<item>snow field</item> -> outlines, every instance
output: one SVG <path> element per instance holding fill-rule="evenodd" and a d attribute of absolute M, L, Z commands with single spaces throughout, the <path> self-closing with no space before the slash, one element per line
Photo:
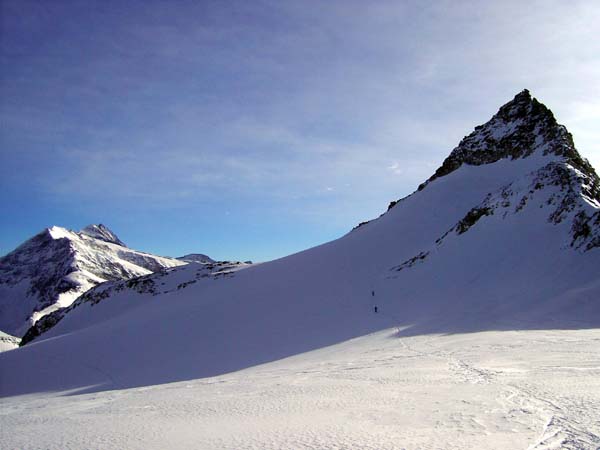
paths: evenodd
<path fill-rule="evenodd" d="M 0 438 L 1 448 L 38 449 L 161 449 L 168 448 L 191 449 L 320 449 L 325 448 L 352 449 L 596 449 L 600 444 L 600 330 L 570 331 L 519 331 L 399 337 L 396 329 L 388 329 L 350 341 L 222 376 L 149 387 L 75 395 L 46 393 L 4 399 L 0 420 L 3 431 Z"/>

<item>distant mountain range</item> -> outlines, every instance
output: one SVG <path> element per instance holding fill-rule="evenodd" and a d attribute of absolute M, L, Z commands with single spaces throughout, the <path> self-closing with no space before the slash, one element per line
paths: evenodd
<path fill-rule="evenodd" d="M 600 326 L 600 180 L 591 165 L 576 151 L 571 134 L 554 119 L 553 113 L 524 90 L 489 120 L 463 139 L 434 174 L 412 194 L 391 204 L 387 212 L 337 240 L 284 258 L 255 266 L 206 262 L 192 263 L 125 281 L 119 280 L 135 261 L 153 261 L 146 272 L 183 263 L 126 250 L 105 233 L 110 242 L 62 229 L 48 229 L 2 260 L 2 277 L 10 276 L 11 288 L 33 303 L 27 309 L 37 311 L 56 304 L 56 295 L 81 292 L 73 278 L 88 286 L 98 280 L 114 279 L 87 292 L 68 308 L 48 315 L 29 331 L 27 340 L 36 344 L 0 354 L 0 369 L 4 374 L 1 394 L 10 395 L 44 391 L 120 389 L 214 376 L 325 347 L 392 327 L 400 334 L 457 333 L 486 330 L 582 328 Z M 26 310 L 12 329 L 32 323 Z M 74 247 L 85 256 L 75 267 L 62 261 L 76 261 Z"/>
<path fill-rule="evenodd" d="M 215 262 L 213 259 L 208 256 L 203 254 L 194 253 L 192 254 L 188 254 L 177 258 L 178 260 L 186 262 L 198 262 L 202 263 L 211 262 Z"/>

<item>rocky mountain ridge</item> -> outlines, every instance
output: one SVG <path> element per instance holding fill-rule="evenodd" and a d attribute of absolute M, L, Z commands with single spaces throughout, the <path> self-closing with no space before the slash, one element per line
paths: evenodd
<path fill-rule="evenodd" d="M 464 164 L 475 165 L 490 164 L 502 159 L 512 160 L 529 157 L 537 153 L 544 156 L 555 155 L 592 178 L 595 174 L 595 198 L 600 199 L 600 188 L 598 178 L 589 162 L 581 157 L 575 148 L 572 136 L 565 127 L 557 122 L 551 110 L 531 96 L 530 92 L 526 89 L 516 95 L 513 100 L 502 106 L 496 114 L 485 124 L 477 126 L 474 131 L 463 139 L 431 177 L 418 188 L 423 189 L 429 182 L 453 172 Z"/>
<path fill-rule="evenodd" d="M 119 295 L 135 295 L 148 294 L 152 296 L 162 295 L 185 289 L 199 282 L 211 281 L 230 278 L 238 271 L 252 265 L 247 263 L 232 261 L 221 261 L 217 262 L 212 260 L 200 262 L 191 261 L 184 267 L 177 267 L 167 268 L 151 274 L 124 280 L 109 281 L 92 288 L 80 296 L 69 306 L 58 309 L 44 316 L 28 329 L 19 344 L 25 345 L 56 325 L 66 315 L 82 305 L 96 305 L 105 299 Z"/>

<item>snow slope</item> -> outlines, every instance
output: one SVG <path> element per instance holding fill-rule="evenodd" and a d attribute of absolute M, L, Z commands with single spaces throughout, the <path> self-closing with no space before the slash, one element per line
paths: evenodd
<path fill-rule="evenodd" d="M 97 410 L 102 421 L 133 406 L 147 421 L 130 419 L 139 432 L 151 431 L 154 437 L 133 442 L 124 429 L 87 447 L 160 447 L 162 423 L 173 426 L 182 448 L 192 448 L 195 440 L 205 448 L 359 447 L 368 448 L 464 448 L 593 448 L 597 447 L 599 405 L 597 329 L 600 325 L 600 212 L 597 174 L 574 148 L 571 137 L 546 108 L 524 91 L 459 144 L 435 175 L 410 196 L 395 203 L 388 212 L 335 241 L 281 259 L 216 276 L 199 276 L 199 266 L 190 264 L 164 273 L 149 291 L 132 285 L 80 299 L 68 313 L 25 347 L 0 355 L 1 393 L 6 397 L 30 394 L 24 404 L 10 400 L 6 424 L 27 431 L 44 431 L 46 426 L 26 425 L 19 416 L 31 417 L 52 391 L 88 395 L 50 400 L 50 411 Z M 315 375 L 330 350 L 331 368 Z M 177 415 L 177 411 L 191 411 L 191 421 Z M 581 385 L 567 381 L 571 375 L 581 376 Z M 400 409 L 406 405 L 414 411 L 416 420 Z M 63 443 L 60 430 L 49 444 Z M 82 446 L 78 436 L 69 441 L 73 447 Z M 88 417 L 81 413 L 78 420 L 86 427 Z M 12 434 L 9 442 L 27 444 Z M 202 396 L 188 401 L 186 392 Z M 179 381 L 187 383 L 144 388 Z M 294 426 L 296 416 L 306 421 Z M 364 410 L 370 399 L 374 409 Z M 561 351 L 548 348 L 556 342 Z M 441 385 L 439 399 L 433 392 Z M 351 368 L 358 358 L 357 373 Z"/>
<path fill-rule="evenodd" d="M 595 450 L 600 446 L 600 330 L 538 330 L 399 337 L 393 328 L 322 349 L 224 375 L 164 385 L 73 395 L 40 394 L 2 399 L 0 448 L 64 450 L 87 448 L 107 450 L 218 449 L 367 449 L 546 450 L 550 449 Z M 380 315 L 381 327 L 390 320 Z"/>
<path fill-rule="evenodd" d="M 110 310 L 110 314 L 121 313 L 123 309 L 133 307 L 136 303 L 128 300 L 133 296 L 141 295 L 162 296 L 185 288 L 207 278 L 215 280 L 232 276 L 235 272 L 248 266 L 247 263 L 225 261 L 197 262 L 186 260 L 190 265 L 184 272 L 179 268 L 164 269 L 155 273 L 130 279 L 102 283 L 96 287 L 89 290 L 83 294 L 69 306 L 58 309 L 44 316 L 28 329 L 21 341 L 21 345 L 27 344 L 54 326 L 72 311 L 82 305 L 86 306 L 95 304 L 109 297 L 119 296 L 128 299 Z M 92 323 L 100 319 L 98 314 L 88 316 Z"/>
<path fill-rule="evenodd" d="M 181 266 L 184 262 L 169 258 L 159 257 L 127 248 L 110 229 L 101 224 L 87 226 L 79 233 L 56 226 L 46 229 L 0 259 L 0 329 L 21 337 L 33 323 L 46 315 L 62 307 L 68 306 L 80 295 L 92 287 L 107 280 L 126 279 L 151 273 L 168 267 Z"/>

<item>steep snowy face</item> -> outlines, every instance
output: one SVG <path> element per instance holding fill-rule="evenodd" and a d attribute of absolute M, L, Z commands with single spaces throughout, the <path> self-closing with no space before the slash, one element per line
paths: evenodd
<path fill-rule="evenodd" d="M 160 257 L 132 250 L 122 245 L 116 235 L 103 225 L 90 225 L 80 232 L 76 232 L 55 226 L 41 232 L 4 257 L 0 258 L 0 329 L 14 335 L 20 336 L 34 323 L 40 318 L 56 309 L 70 305 L 78 296 L 92 287 L 107 280 L 120 280 L 148 274 L 169 267 L 181 265 L 186 263 L 174 259 Z"/>
<path fill-rule="evenodd" d="M 117 237 L 115 233 L 102 224 L 94 225 L 96 224 L 91 224 L 82 229 L 80 233 L 96 239 L 111 243 L 125 247 L 127 246 Z"/>

